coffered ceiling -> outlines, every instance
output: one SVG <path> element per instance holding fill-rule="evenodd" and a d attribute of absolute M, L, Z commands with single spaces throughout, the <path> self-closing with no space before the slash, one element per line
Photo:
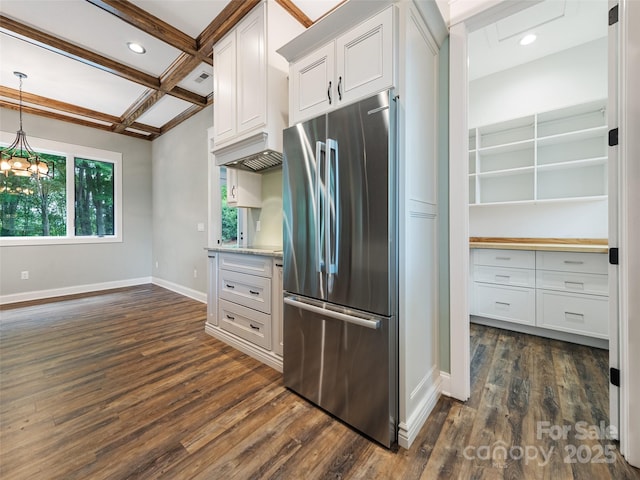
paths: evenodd
<path fill-rule="evenodd" d="M 1 0 L 0 5 L 0 107 L 18 110 L 19 80 L 12 72 L 19 71 L 29 75 L 23 82 L 23 103 L 25 112 L 89 126 L 126 135 L 153 140 L 213 102 L 213 87 L 212 46 L 261 0 Z M 306 27 L 340 4 L 343 0 L 274 0 Z M 134 54 L 127 46 L 128 41 L 140 44 L 147 50 L 145 54 Z M 2 125 L 2 129 L 11 131 L 16 128 Z"/>

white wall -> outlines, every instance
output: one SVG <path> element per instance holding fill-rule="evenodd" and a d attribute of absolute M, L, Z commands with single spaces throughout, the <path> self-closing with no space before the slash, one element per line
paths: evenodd
<path fill-rule="evenodd" d="M 24 124 L 28 137 L 40 138 L 118 152 L 122 152 L 123 184 L 123 241 L 112 243 L 32 246 L 0 246 L 0 302 L 32 299 L 109 287 L 150 280 L 151 246 L 151 143 L 147 141 L 37 116 L 24 114 Z M 12 110 L 0 109 L 0 122 L 4 131 L 18 129 L 18 113 Z M 30 272 L 30 280 L 20 280 L 20 273 L 23 269 Z"/>
<path fill-rule="evenodd" d="M 249 221 L 253 222 L 254 234 L 250 241 L 253 245 L 274 246 L 283 246 L 283 228 L 282 173 L 282 169 L 279 168 L 272 171 L 268 171 L 262 175 L 262 209 L 249 209 Z M 257 220 L 260 221 L 260 231 L 255 230 Z"/>
<path fill-rule="evenodd" d="M 469 124 L 470 128 L 581 103 L 607 98 L 607 39 L 603 38 L 550 56 L 472 81 L 469 85 Z M 471 237 L 540 237 L 563 238 L 608 238 L 608 213 L 606 200 L 578 202 L 559 202 L 521 205 L 487 206 L 471 206 L 469 216 L 469 231 Z"/>
<path fill-rule="evenodd" d="M 153 185 L 153 223 L 152 258 L 150 262 L 154 282 L 202 301 L 206 301 L 207 281 L 207 257 L 204 249 L 207 245 L 207 203 L 208 195 L 207 174 L 208 170 L 207 129 L 211 126 L 213 117 L 212 107 L 208 107 L 155 140 L 152 145 L 153 167 L 152 181 Z M 197 226 L 199 222 L 205 225 L 203 231 L 198 231 Z"/>
<path fill-rule="evenodd" d="M 469 124 L 470 128 L 586 102 L 607 98 L 607 39 L 603 38 L 513 68 L 471 81 L 469 85 Z"/>

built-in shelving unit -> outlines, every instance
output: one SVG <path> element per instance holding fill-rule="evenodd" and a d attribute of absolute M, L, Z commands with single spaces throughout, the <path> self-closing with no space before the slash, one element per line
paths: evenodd
<path fill-rule="evenodd" d="M 569 200 L 604 199 L 607 195 L 607 146 L 606 101 L 602 100 L 527 116 L 495 124 L 474 128 L 469 131 L 469 205 Z"/>

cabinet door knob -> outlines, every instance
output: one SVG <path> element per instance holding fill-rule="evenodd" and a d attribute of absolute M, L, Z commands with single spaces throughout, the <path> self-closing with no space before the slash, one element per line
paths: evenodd
<path fill-rule="evenodd" d="M 332 86 L 332 82 L 330 80 L 329 82 L 327 92 L 328 101 L 331 106 L 332 103 L 331 90 Z"/>

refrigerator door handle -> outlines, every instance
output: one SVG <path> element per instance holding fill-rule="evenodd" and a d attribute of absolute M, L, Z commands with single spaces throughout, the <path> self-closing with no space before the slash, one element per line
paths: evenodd
<path fill-rule="evenodd" d="M 326 200 L 328 204 L 326 211 L 327 217 L 327 222 L 326 233 L 327 237 L 326 244 L 327 255 L 326 260 L 328 264 L 327 272 L 330 276 L 338 272 L 339 257 L 340 221 L 340 207 L 339 200 L 340 196 L 338 143 L 337 140 L 328 138 L 326 143 L 328 152 L 327 159 L 327 168 L 326 185 L 327 193 Z"/>
<path fill-rule="evenodd" d="M 315 203 L 314 207 L 315 221 L 316 247 L 316 268 L 317 272 L 325 272 L 325 240 L 326 236 L 325 229 L 325 213 L 326 206 L 323 176 L 323 159 L 326 164 L 326 144 L 321 141 L 316 141 L 315 162 L 316 175 L 315 186 Z"/>
<path fill-rule="evenodd" d="M 373 318 L 369 319 L 350 315 L 316 306 L 296 299 L 291 297 L 284 297 L 284 303 L 300 309 L 309 311 L 348 323 L 367 328 L 376 330 L 380 328 L 381 324 L 380 320 Z"/>

